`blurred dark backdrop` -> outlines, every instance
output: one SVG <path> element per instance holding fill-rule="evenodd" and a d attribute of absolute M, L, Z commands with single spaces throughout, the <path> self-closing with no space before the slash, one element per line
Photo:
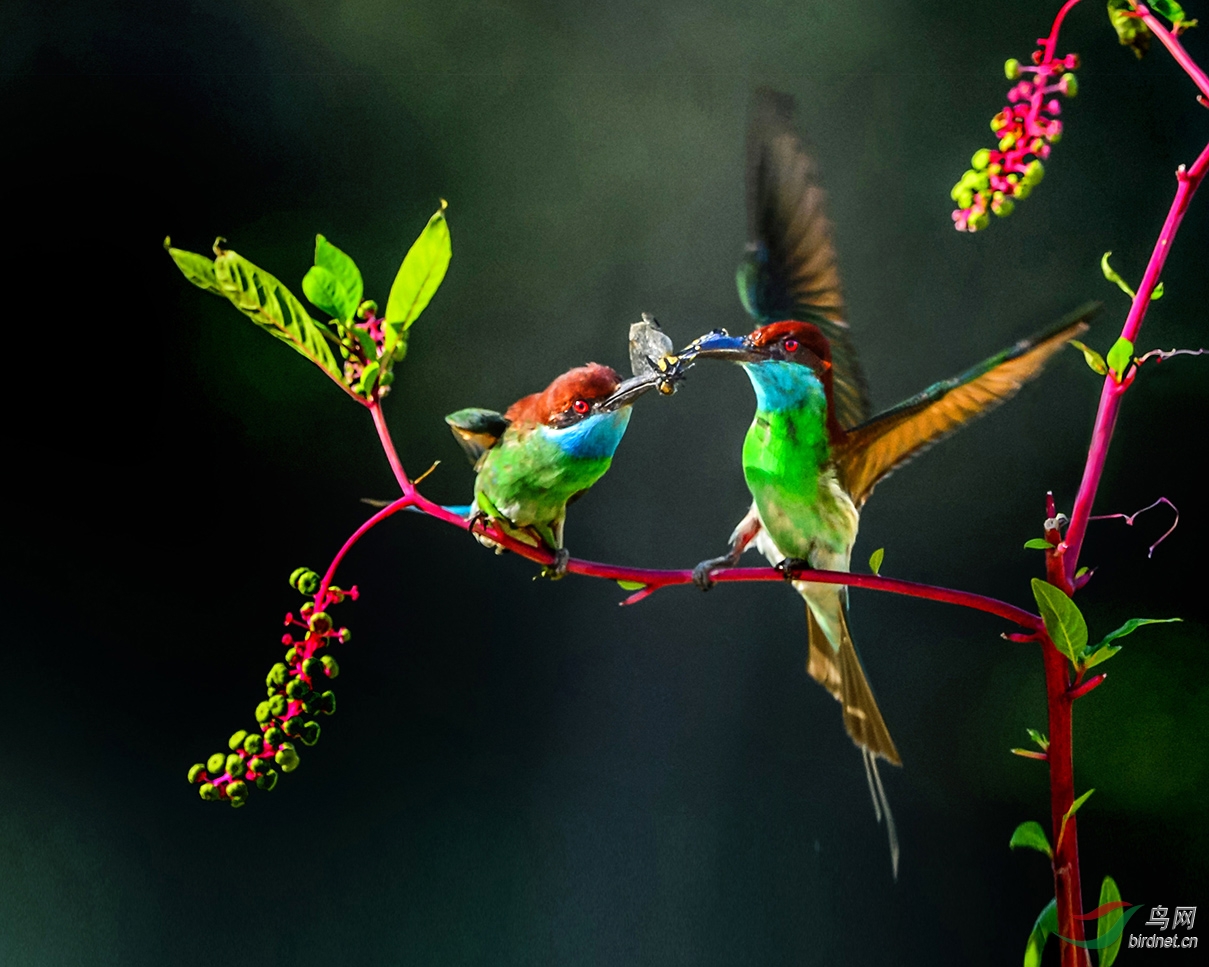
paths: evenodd
<path fill-rule="evenodd" d="M 295 774 L 239 812 L 199 801 L 184 772 L 252 720 L 299 563 L 319 568 L 393 484 L 366 417 L 308 364 L 179 276 L 159 242 L 205 251 L 216 234 L 296 288 L 318 231 L 355 256 L 378 299 L 440 196 L 449 199 L 455 257 L 386 407 L 410 469 L 443 460 L 426 492 L 461 502 L 472 480 L 441 418 L 462 405 L 501 407 L 586 359 L 623 366 L 627 325 L 652 310 L 678 342 L 714 326 L 745 327 L 731 279 L 743 242 L 742 139 L 749 92 L 762 83 L 794 93 L 824 169 L 856 334 L 879 408 L 954 373 L 1094 296 L 1108 303 L 1090 342 L 1106 350 L 1128 305 L 1099 275 L 1100 253 L 1137 281 L 1174 190 L 1173 168 L 1194 158 L 1209 130 L 1190 84 L 1161 52 L 1138 64 L 1109 31 L 1101 3 L 1074 11 L 1062 46 L 1086 62 L 1045 182 L 1013 217 L 972 238 L 951 230 L 948 193 L 1003 101 L 1002 60 L 1027 57 L 1057 4 L 756 2 L 377 2 L 6 2 L 0 13 L 8 341 L 5 710 L 0 756 L 0 962 L 7 964 L 1015 964 L 1051 885 L 1044 859 L 1007 850 L 1016 823 L 1049 815 L 1044 767 L 1008 754 L 1046 715 L 1037 650 L 1000 641 L 1003 621 L 923 602 L 855 591 L 853 630 L 907 767 L 886 776 L 904 847 L 898 883 L 836 704 L 805 676 L 801 601 L 779 586 L 667 591 L 623 611 L 616 586 L 580 579 L 536 583 L 526 562 L 491 556 L 452 528 L 396 518 L 354 551 L 341 575 L 365 594 L 338 614 L 356 635 L 340 652 L 339 711 Z M 1125 406 L 1098 509 L 1127 512 L 1165 494 L 1182 509 L 1180 529 L 1147 560 L 1167 515 L 1093 525 L 1085 559 L 1101 568 L 1080 599 L 1096 635 L 1132 616 L 1184 616 L 1186 624 L 1139 632 L 1076 714 L 1077 786 L 1098 788 L 1079 818 L 1087 901 L 1110 872 L 1133 903 L 1208 903 L 1206 647 L 1205 360 L 1149 366 Z M 1026 605 L 1047 488 L 1068 508 L 1077 484 L 1099 383 L 1071 351 L 1015 401 L 884 482 L 865 511 L 854 563 L 885 546 L 885 574 L 970 588 Z M 701 367 L 673 401 L 644 400 L 610 476 L 572 512 L 567 542 L 580 557 L 683 567 L 718 551 L 747 503 L 736 457 L 753 401 L 737 370 Z M 1141 348 L 1206 345 L 1208 197 L 1198 198 L 1176 243 Z M 1204 31 L 1190 32 L 1188 49 L 1209 64 Z"/>

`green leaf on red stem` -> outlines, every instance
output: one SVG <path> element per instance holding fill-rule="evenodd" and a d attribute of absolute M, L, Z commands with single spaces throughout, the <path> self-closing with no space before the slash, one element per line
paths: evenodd
<path fill-rule="evenodd" d="M 391 289 L 385 313 L 385 344 L 383 356 L 389 357 L 411 326 L 429 303 L 445 276 L 451 257 L 450 231 L 444 215 L 447 203 L 442 199 L 440 209 L 433 215 L 404 258 Z"/>
<path fill-rule="evenodd" d="M 1181 6 L 1174 0 L 1146 0 L 1146 5 L 1152 10 L 1172 22 L 1174 32 L 1178 35 L 1185 29 L 1197 25 L 1197 20 L 1187 20 Z"/>
<path fill-rule="evenodd" d="M 1088 635 L 1086 622 L 1077 606 L 1062 590 L 1037 578 L 1032 578 L 1032 588 L 1047 632 L 1055 647 L 1073 663 L 1077 662 L 1087 643 Z"/>
<path fill-rule="evenodd" d="M 1144 22 L 1135 15 L 1129 0 L 1108 0 L 1108 13 L 1110 21 L 1118 36 L 1121 45 L 1130 47 L 1137 58 L 1141 59 L 1149 48 L 1151 32 Z"/>
<path fill-rule="evenodd" d="M 1111 933 L 1125 913 L 1120 907 L 1100 915 L 1097 924 L 1097 939 L 1102 938 Z M 1110 876 L 1105 876 L 1101 888 L 1098 907 L 1122 901 L 1121 895 L 1116 883 Z M 1123 935 L 1099 951 L 1098 967 L 1111 967 L 1119 952 Z"/>
<path fill-rule="evenodd" d="M 324 269 L 332 275 L 347 295 L 352 307 L 347 314 L 341 317 L 341 321 L 350 321 L 363 300 L 364 288 L 361 272 L 351 257 L 329 242 L 322 234 L 316 236 L 316 243 L 314 261 L 315 266 Z"/>
<path fill-rule="evenodd" d="M 1108 368 L 1102 356 L 1095 350 L 1078 340 L 1073 339 L 1069 340 L 1070 344 L 1081 351 L 1088 366 L 1099 375 L 1107 375 Z"/>
<path fill-rule="evenodd" d="M 1043 538 L 1033 538 L 1024 543 L 1024 549 L 1034 549 L 1049 550 L 1053 545 L 1048 541 Z"/>
<path fill-rule="evenodd" d="M 1112 657 L 1120 650 L 1122 646 L 1110 644 L 1115 640 L 1130 634 L 1142 626 L 1151 624 L 1181 622 L 1181 618 L 1161 619 L 1147 619 L 1135 618 L 1129 620 L 1119 628 L 1107 635 L 1095 645 L 1088 646 L 1084 651 L 1083 667 L 1090 668 Z"/>
<path fill-rule="evenodd" d="M 1024 847 L 1033 849 L 1044 854 L 1052 860 L 1053 852 L 1043 829 L 1036 821 L 1025 821 L 1014 830 L 1008 846 L 1013 849 Z"/>
<path fill-rule="evenodd" d="M 884 559 L 884 548 L 878 548 L 871 555 L 869 561 L 870 570 L 874 575 L 878 575 Z"/>
<path fill-rule="evenodd" d="M 1038 731 L 1031 728 L 1026 729 L 1026 730 L 1031 739 L 1043 750 L 1047 751 L 1049 747 L 1049 743 L 1047 737 L 1042 734 Z"/>
<path fill-rule="evenodd" d="M 1056 899 L 1051 899 L 1038 917 L 1028 940 L 1023 960 L 1024 967 L 1040 967 L 1043 951 L 1049 936 L 1058 932 Z"/>
<path fill-rule="evenodd" d="M 1124 337 L 1120 337 L 1113 345 L 1109 351 L 1106 360 L 1108 366 L 1112 372 L 1116 381 L 1120 383 L 1124 376 L 1126 370 L 1132 361 L 1134 347 L 1132 342 Z"/>
<path fill-rule="evenodd" d="M 617 583 L 620 588 L 627 591 L 636 591 L 644 589 L 646 586 L 644 583 L 630 580 L 618 580 Z"/>

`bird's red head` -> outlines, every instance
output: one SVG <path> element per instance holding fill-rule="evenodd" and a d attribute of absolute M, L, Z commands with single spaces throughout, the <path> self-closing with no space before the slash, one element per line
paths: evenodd
<path fill-rule="evenodd" d="M 545 390 L 520 399 L 507 410 L 505 417 L 514 423 L 540 423 L 552 425 L 564 425 L 574 422 L 591 413 L 596 406 L 613 395 L 622 382 L 617 373 L 610 367 L 595 363 L 589 363 L 583 366 L 574 368 L 556 378 Z"/>
<path fill-rule="evenodd" d="M 823 385 L 827 400 L 828 426 L 832 440 L 838 439 L 844 435 L 844 431 L 835 414 L 831 349 L 829 341 L 815 324 L 793 320 L 783 320 L 766 325 L 750 333 L 747 338 L 753 346 L 767 353 L 769 358 L 791 361 L 809 367 Z"/>

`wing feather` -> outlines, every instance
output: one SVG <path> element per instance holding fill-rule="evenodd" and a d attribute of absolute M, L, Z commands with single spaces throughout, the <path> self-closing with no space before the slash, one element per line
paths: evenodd
<path fill-rule="evenodd" d="M 497 411 L 478 408 L 466 408 L 446 416 L 445 420 L 472 465 L 476 465 L 483 453 L 495 446 L 511 422 Z"/>
<path fill-rule="evenodd" d="M 1025 339 L 958 376 L 933 385 L 919 395 L 852 429 L 835 454 L 840 477 L 856 505 L 861 507 L 879 480 L 938 440 L 1015 395 L 1026 382 L 1038 376 L 1048 359 L 1088 328 L 1088 321 L 1101 306 L 1090 302 L 1050 329 Z"/>

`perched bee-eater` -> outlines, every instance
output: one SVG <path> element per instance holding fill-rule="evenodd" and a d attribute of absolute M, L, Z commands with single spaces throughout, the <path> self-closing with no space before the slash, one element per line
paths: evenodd
<path fill-rule="evenodd" d="M 835 256 L 814 165 L 794 131 L 792 98 L 761 90 L 748 135 L 749 252 L 737 275 L 741 301 L 761 325 L 747 336 L 733 337 L 720 330 L 701 338 L 680 354 L 681 365 L 709 356 L 741 363 L 756 391 L 756 414 L 743 443 L 742 468 L 754 502 L 731 536 L 728 554 L 699 564 L 693 575 L 700 586 L 709 588 L 711 569 L 736 563 L 745 549 L 754 545 L 773 565 L 847 571 L 857 533 L 860 509 L 879 480 L 933 442 L 1015 394 L 1068 341 L 1084 331 L 1095 306 L 1086 307 L 1047 332 L 1022 341 L 955 378 L 938 383 L 917 396 L 872 419 L 857 358 L 849 340 Z M 893 867 L 897 873 L 898 847 L 893 820 L 875 761 L 878 756 L 897 766 L 902 763 L 856 653 L 846 620 L 847 588 L 796 580 L 792 584 L 806 601 L 808 640 L 807 672 L 840 701 L 846 730 L 862 752 L 877 818 L 886 815 Z"/>
<path fill-rule="evenodd" d="M 669 388 L 676 375 L 656 373 L 623 381 L 612 368 L 592 362 L 558 376 L 544 391 L 521 398 L 503 413 L 477 408 L 464 409 L 445 417 L 455 436 L 475 466 L 474 505 L 467 510 L 497 522 L 510 535 L 535 546 L 544 545 L 556 554 L 555 564 L 542 573 L 561 578 L 570 555 L 564 546 L 564 525 L 567 505 L 588 490 L 608 470 L 629 422 L 633 401 L 654 387 Z"/>

